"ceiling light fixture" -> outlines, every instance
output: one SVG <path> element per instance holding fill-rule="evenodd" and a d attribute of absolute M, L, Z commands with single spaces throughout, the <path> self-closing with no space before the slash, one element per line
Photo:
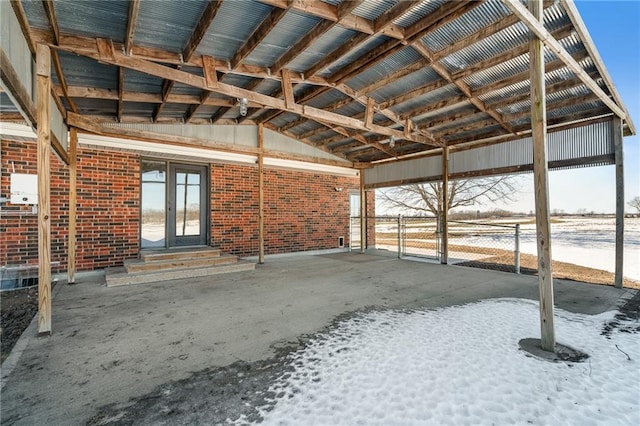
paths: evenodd
<path fill-rule="evenodd" d="M 389 140 L 389 147 L 393 148 L 395 146 L 395 142 L 396 140 L 394 135 L 391 135 L 390 139 Z"/>
<path fill-rule="evenodd" d="M 248 103 L 246 98 L 239 98 L 238 100 L 240 108 L 240 115 L 244 117 L 245 116 L 247 115 L 247 103 Z"/>

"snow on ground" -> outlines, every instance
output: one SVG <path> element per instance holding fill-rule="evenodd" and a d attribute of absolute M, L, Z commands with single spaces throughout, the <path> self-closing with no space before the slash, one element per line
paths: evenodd
<path fill-rule="evenodd" d="M 562 218 L 560 222 L 552 223 L 551 247 L 553 260 L 565 262 L 613 272 L 615 271 L 615 218 L 581 218 Z M 640 218 L 625 219 L 624 264 L 623 262 L 624 276 L 636 280 L 640 280 Z M 522 226 L 521 247 L 521 253 L 536 254 L 535 225 Z"/>
<path fill-rule="evenodd" d="M 293 425 L 334 425 L 515 424 L 640 425 L 640 340 L 637 335 L 614 331 L 610 339 L 601 335 L 603 324 L 614 317 L 613 311 L 593 317 L 556 310 L 555 323 L 558 341 L 588 353 L 592 358 L 582 363 L 553 363 L 526 356 L 518 347 L 519 339 L 539 336 L 539 313 L 537 302 L 515 299 L 498 299 L 468 305 L 422 311 L 400 311 L 394 310 L 366 313 L 340 323 L 329 332 L 311 341 L 307 348 L 292 357 L 293 372 L 279 379 L 273 387 L 278 397 L 272 410 L 263 407 L 264 424 Z"/>

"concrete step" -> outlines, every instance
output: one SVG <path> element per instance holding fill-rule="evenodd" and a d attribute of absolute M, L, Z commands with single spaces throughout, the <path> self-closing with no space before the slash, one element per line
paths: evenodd
<path fill-rule="evenodd" d="M 124 266 L 128 273 L 161 271 L 176 269 L 197 268 L 228 264 L 237 262 L 237 256 L 229 255 L 219 255 L 208 257 L 199 257 L 183 259 L 149 260 L 141 260 L 137 259 L 125 260 Z"/>
<path fill-rule="evenodd" d="M 255 270 L 255 263 L 244 261 L 240 261 L 230 264 L 207 267 L 147 272 L 127 273 L 124 267 L 107 269 L 106 274 L 106 283 L 107 287 L 113 287 L 127 285 L 148 283 L 199 277 L 252 270 Z"/>
<path fill-rule="evenodd" d="M 143 250 L 139 253 L 142 260 L 147 262 L 152 261 L 177 260 L 193 259 L 198 258 L 211 258 L 220 256 L 220 250 L 207 247 L 197 247 L 199 248 L 186 249 L 182 248 L 174 249 L 150 250 Z"/>

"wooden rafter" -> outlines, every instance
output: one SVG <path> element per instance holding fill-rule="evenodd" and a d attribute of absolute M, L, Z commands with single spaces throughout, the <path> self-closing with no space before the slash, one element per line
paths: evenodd
<path fill-rule="evenodd" d="M 128 13 L 127 26 L 124 44 L 124 51 L 126 55 L 130 55 L 134 39 L 135 31 L 140 4 L 140 0 L 130 0 Z M 118 94 L 117 117 L 118 122 L 122 122 L 122 118 L 124 107 L 123 95 L 124 91 L 124 70 L 120 67 L 118 67 Z"/>
<path fill-rule="evenodd" d="M 131 49 L 133 44 L 135 31 L 140 4 L 140 0 L 129 0 L 129 7 L 126 33 L 125 40 L 124 44 L 125 54 L 130 55 L 131 53 Z"/>
<path fill-rule="evenodd" d="M 351 13 L 341 16 L 337 6 L 319 1 L 307 1 L 295 0 L 291 3 L 290 0 L 258 0 L 261 2 L 275 7 L 284 8 L 290 8 L 304 13 L 331 21 L 336 21 L 341 20 L 341 26 L 361 33 L 370 34 L 376 33 L 375 22 L 362 18 Z M 380 32 L 389 37 L 397 39 L 403 39 L 404 35 L 402 29 L 396 26 L 388 26 Z"/>
<path fill-rule="evenodd" d="M 386 12 L 374 22 L 373 26 L 376 31 L 369 33 L 360 33 L 356 35 L 350 40 L 335 49 L 324 58 L 305 71 L 309 75 L 314 75 L 331 64 L 347 54 L 363 43 L 367 42 L 371 36 L 377 33 L 382 33 L 391 26 L 393 21 L 416 6 L 417 1 L 402 1 Z"/>
<path fill-rule="evenodd" d="M 601 101 L 611 109 L 619 118 L 626 119 L 626 112 L 620 108 L 587 74 L 584 70 L 573 58 L 544 27 L 544 25 L 533 16 L 522 4 L 515 0 L 504 0 L 504 4 L 527 25 L 527 27 L 541 39 L 545 46 L 555 54 L 573 73 L 577 75 L 590 90 L 599 97 Z"/>
<path fill-rule="evenodd" d="M 290 8 L 274 8 L 254 31 L 251 35 L 238 50 L 230 61 L 230 68 L 233 69 L 237 68 L 244 59 L 249 56 L 254 49 L 264 40 L 269 33 L 280 21 L 286 14 Z"/>
<path fill-rule="evenodd" d="M 441 27 L 482 4 L 482 0 L 471 2 L 449 2 L 445 3 L 436 10 L 423 19 L 417 22 L 405 30 L 405 41 L 413 44 L 419 42 L 421 38 L 429 32 Z M 341 83 L 375 65 L 396 53 L 405 46 L 402 41 L 394 40 L 390 40 L 373 49 L 331 75 L 329 81 L 333 83 Z"/>
<path fill-rule="evenodd" d="M 223 0 L 212 0 L 207 5 L 182 51 L 181 58 L 181 62 L 185 63 L 189 62 L 214 19 L 221 5 Z M 163 80 L 162 93 L 163 102 L 155 108 L 152 120 L 156 123 L 166 103 L 166 101 L 174 86 L 175 82 L 171 80 Z M 208 94 L 202 96 L 200 104 L 201 106 L 208 97 Z M 195 112 L 192 108 L 192 112 L 187 114 L 190 120 Z M 183 66 L 178 64 L 177 69 L 180 70 Z M 200 66 L 202 66 L 202 58 L 199 58 Z"/>
<path fill-rule="evenodd" d="M 478 97 L 473 96 L 471 87 L 464 80 L 455 80 L 447 69 L 443 65 L 436 61 L 433 61 L 433 54 L 427 46 L 421 41 L 420 41 L 413 47 L 426 58 L 432 62 L 431 67 L 446 80 L 456 85 L 463 94 L 468 97 L 470 102 L 478 108 L 479 110 L 488 114 L 499 124 L 506 130 L 512 134 L 513 130 L 510 125 L 503 120 L 500 114 L 495 111 L 488 109 Z"/>
<path fill-rule="evenodd" d="M 62 66 L 58 52 L 54 50 L 52 53 L 52 60 L 62 91 L 71 111 L 78 112 L 76 104 L 68 94 L 68 85 L 63 72 Z M 43 6 L 50 25 L 52 35 L 55 44 L 58 44 L 60 39 L 60 33 L 54 6 L 52 0 L 43 0 Z"/>
<path fill-rule="evenodd" d="M 110 65 L 121 66 L 169 80 L 178 82 L 205 90 L 211 89 L 206 83 L 205 78 L 138 58 L 129 57 L 116 50 L 109 40 L 96 39 L 97 46 L 103 46 L 91 54 L 69 47 L 53 46 L 59 49 L 81 54 Z M 321 109 L 308 106 L 295 104 L 291 111 L 297 114 L 305 116 L 311 119 L 318 120 L 358 130 L 369 130 L 375 133 L 389 136 L 393 135 L 402 139 L 404 135 L 402 131 L 374 124 L 367 128 L 361 120 L 325 111 Z M 283 110 L 287 108 L 284 100 L 265 95 L 243 88 L 230 85 L 220 82 L 214 92 L 234 98 L 245 98 L 269 108 Z M 423 136 L 413 134 L 410 139 L 420 143 L 433 144 L 431 140 Z"/>

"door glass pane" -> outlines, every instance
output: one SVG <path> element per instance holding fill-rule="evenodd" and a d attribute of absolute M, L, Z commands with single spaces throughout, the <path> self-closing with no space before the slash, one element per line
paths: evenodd
<path fill-rule="evenodd" d="M 165 247 L 165 235 L 166 201 L 165 197 L 166 191 L 166 164 L 163 162 L 147 161 L 142 161 L 141 168 L 142 168 L 141 209 L 141 248 L 160 247 Z"/>
<path fill-rule="evenodd" d="M 176 172 L 176 210 L 176 228 L 175 230 L 176 236 L 189 236 L 200 235 L 200 174 L 197 172 Z"/>

